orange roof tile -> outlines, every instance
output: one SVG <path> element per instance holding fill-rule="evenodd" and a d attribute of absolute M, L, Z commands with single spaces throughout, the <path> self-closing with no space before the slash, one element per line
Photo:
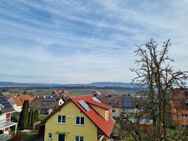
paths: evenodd
<path fill-rule="evenodd" d="M 30 101 L 34 98 L 32 96 L 28 95 L 16 95 L 18 96 L 14 96 L 12 97 L 14 101 L 17 106 L 22 106 L 25 100 L 29 100 Z"/>

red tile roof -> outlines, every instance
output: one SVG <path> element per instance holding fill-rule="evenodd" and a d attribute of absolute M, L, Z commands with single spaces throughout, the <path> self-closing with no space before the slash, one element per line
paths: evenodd
<path fill-rule="evenodd" d="M 80 100 L 82 100 L 86 102 L 86 103 L 90 105 L 91 103 L 95 105 L 96 106 L 106 109 L 110 110 L 111 108 L 111 107 L 102 103 L 96 102 L 93 100 L 92 99 L 93 97 L 93 95 L 83 95 L 85 96 L 71 97 L 71 99 L 82 112 L 97 126 L 105 135 L 109 137 L 113 129 L 115 123 L 110 117 L 109 120 L 106 120 L 97 113 L 94 109 L 90 109 L 89 111 L 86 111 L 79 103 Z M 92 103 L 91 100 L 93 101 Z"/>
<path fill-rule="evenodd" d="M 87 103 L 93 105 L 94 105 L 107 110 L 111 109 L 111 107 L 103 103 L 101 103 L 97 102 L 92 99 L 94 97 L 90 97 L 92 98 L 87 99 Z"/>
<path fill-rule="evenodd" d="M 62 105 L 59 107 L 53 112 L 52 112 L 46 120 L 45 122 L 58 111 L 67 103 L 71 101 L 88 117 L 100 130 L 102 132 L 108 137 L 111 135 L 115 122 L 111 117 L 111 112 L 109 112 L 109 116 L 110 116 L 108 120 L 106 120 L 101 116 L 92 108 L 88 111 L 78 102 L 81 101 L 81 100 L 85 102 L 91 107 L 91 105 L 94 105 L 99 107 L 110 111 L 111 109 L 111 107 L 102 103 L 94 101 L 92 98 L 95 97 L 92 95 L 85 95 L 81 96 L 75 97 L 70 97 L 70 99 Z"/>
<path fill-rule="evenodd" d="M 34 98 L 32 96 L 28 95 L 19 95 L 15 97 L 13 97 L 16 105 L 18 106 L 22 106 L 25 100 L 28 100 L 29 102 Z"/>

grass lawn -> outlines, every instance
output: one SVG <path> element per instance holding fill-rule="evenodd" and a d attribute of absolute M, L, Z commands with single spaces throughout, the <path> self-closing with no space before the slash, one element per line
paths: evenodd
<path fill-rule="evenodd" d="M 127 134 L 125 137 L 124 141 L 133 141 L 132 137 L 131 136 Z"/>
<path fill-rule="evenodd" d="M 21 137 L 21 141 L 43 141 L 43 140 L 38 138 L 36 133 L 19 133 L 19 134 Z"/>
<path fill-rule="evenodd" d="M 45 118 L 49 115 L 39 115 L 39 121 L 41 121 L 45 119 L 47 119 Z"/>

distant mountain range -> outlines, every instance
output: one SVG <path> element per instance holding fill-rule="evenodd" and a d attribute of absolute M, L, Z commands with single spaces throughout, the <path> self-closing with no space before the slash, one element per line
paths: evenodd
<path fill-rule="evenodd" d="M 20 83 L 14 82 L 0 81 L 0 87 L 45 87 L 43 88 L 48 87 L 58 87 L 75 88 L 120 88 L 137 89 L 143 89 L 144 87 L 145 86 L 137 83 L 132 84 L 134 83 L 113 82 L 96 82 L 85 84 L 56 84 L 40 83 Z"/>
<path fill-rule="evenodd" d="M 136 83 L 130 83 L 116 82 L 94 82 L 87 85 L 89 85 L 99 87 L 127 87 L 131 88 L 138 87 L 143 87 L 143 85 Z"/>

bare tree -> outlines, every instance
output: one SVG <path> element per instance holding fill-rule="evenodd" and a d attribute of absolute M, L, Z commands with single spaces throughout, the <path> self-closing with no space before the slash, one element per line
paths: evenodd
<path fill-rule="evenodd" d="M 144 100 L 140 100 L 136 99 L 134 101 L 134 106 L 135 104 L 136 111 L 131 113 L 126 112 L 126 108 L 125 107 L 123 111 L 125 111 L 120 115 L 124 118 L 122 118 L 124 122 L 122 122 L 122 125 L 125 125 L 123 129 L 128 132 L 131 137 L 132 138 L 136 141 L 145 141 L 144 134 L 142 134 L 142 130 L 139 127 L 139 126 L 143 119 L 147 116 L 146 113 L 147 113 L 143 107 L 142 109 L 144 102 Z"/>
<path fill-rule="evenodd" d="M 188 77 L 187 72 L 185 71 L 174 71 L 172 66 L 169 64 L 174 61 L 173 59 L 169 57 L 168 52 L 169 52 L 169 48 L 171 45 L 170 39 L 162 43 L 162 45 L 161 50 L 158 44 L 152 39 L 150 41 L 145 44 L 141 45 L 137 45 L 138 48 L 135 52 L 138 58 L 136 62 L 137 67 L 131 70 L 136 73 L 137 77 L 134 80 L 134 82 L 138 82 L 147 85 L 148 89 L 147 96 L 147 102 L 145 106 L 148 110 L 150 116 L 151 114 L 151 118 L 153 121 L 153 125 L 157 125 L 159 133 L 158 136 L 158 140 L 167 140 L 167 122 L 169 115 L 170 117 L 168 110 L 167 111 L 169 104 L 170 92 L 171 88 L 183 86 L 185 83 L 185 81 Z"/>

